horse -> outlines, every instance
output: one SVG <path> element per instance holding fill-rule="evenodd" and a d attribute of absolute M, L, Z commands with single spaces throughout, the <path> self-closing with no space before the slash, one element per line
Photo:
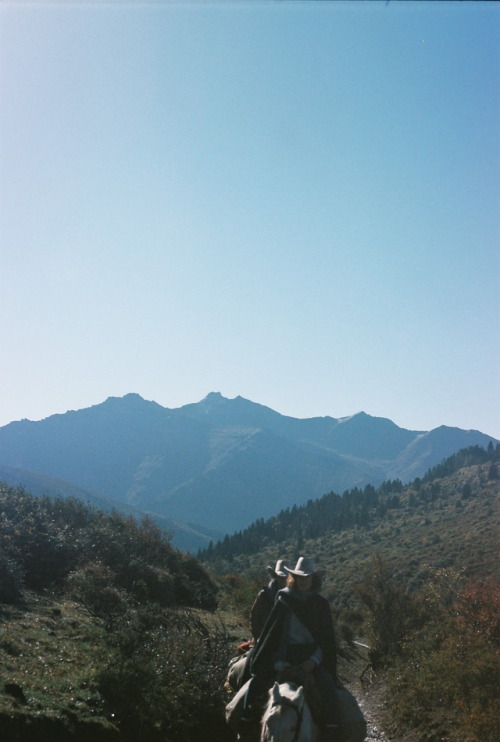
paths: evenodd
<path fill-rule="evenodd" d="M 304 687 L 291 682 L 275 683 L 270 690 L 264 712 L 262 717 L 260 742 L 317 742 L 319 738 L 318 728 L 314 720 L 310 709 L 305 697 Z"/>

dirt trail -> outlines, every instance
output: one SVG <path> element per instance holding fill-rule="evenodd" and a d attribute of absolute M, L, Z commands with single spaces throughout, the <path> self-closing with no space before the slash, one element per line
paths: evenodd
<path fill-rule="evenodd" d="M 356 687 L 350 684 L 350 689 L 355 696 L 362 711 L 368 726 L 366 738 L 366 742 L 398 742 L 400 741 L 388 736 L 382 727 L 383 698 L 381 692 L 370 686 L 365 689 L 359 684 L 354 684 Z"/>
<path fill-rule="evenodd" d="M 342 658 L 339 662 L 339 674 L 346 686 L 356 698 L 367 723 L 367 729 L 366 742 L 405 742 L 401 738 L 388 733 L 384 720 L 385 698 L 385 689 L 378 679 L 371 677 L 366 671 L 368 667 L 368 647 L 357 642 L 357 654 L 348 661 Z M 361 678 L 364 673 L 364 679 L 362 683 Z"/>

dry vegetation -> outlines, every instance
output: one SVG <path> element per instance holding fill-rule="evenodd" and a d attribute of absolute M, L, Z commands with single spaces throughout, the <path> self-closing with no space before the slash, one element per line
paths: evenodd
<path fill-rule="evenodd" d="M 4 486 L 0 490 L 0 738 L 20 742 L 84 742 L 157 742 L 230 741 L 234 738 L 224 724 L 222 710 L 226 699 L 223 686 L 227 664 L 236 644 L 248 636 L 248 612 L 257 590 L 266 579 L 265 566 L 284 556 L 293 562 L 301 552 L 313 555 L 327 572 L 323 592 L 331 599 L 342 653 L 341 673 L 350 682 L 369 666 L 363 677 L 367 687 L 387 689 L 383 708 L 389 740 L 489 742 L 500 738 L 498 698 L 500 655 L 500 593 L 498 582 L 499 479 L 491 461 L 483 461 L 403 487 L 396 482 L 377 493 L 367 492 L 374 507 L 357 510 L 356 498 L 351 498 L 351 514 L 357 523 L 309 539 L 302 530 L 281 541 L 264 538 L 258 551 L 217 559 L 205 568 L 195 559 L 177 552 L 157 527 L 89 509 L 75 500 L 54 501 Z M 367 656 L 348 661 L 352 638 L 364 639 L 371 647 Z M 301 510 L 303 523 L 310 516 Z"/>
<path fill-rule="evenodd" d="M 500 615 L 499 558 L 500 490 L 496 465 L 490 461 L 459 468 L 451 474 L 419 480 L 394 494 L 387 490 L 364 523 L 309 539 L 296 532 L 283 542 L 268 542 L 260 552 L 236 554 L 230 559 L 217 557 L 213 566 L 219 570 L 233 609 L 247 615 L 251 596 L 264 576 L 264 568 L 279 557 L 294 562 L 299 553 L 312 554 L 326 573 L 323 592 L 331 599 L 340 638 L 362 637 L 369 645 L 370 669 L 363 678 L 386 691 L 383 716 L 389 739 L 419 742 L 496 742 L 500 737 Z M 299 513 L 305 522 L 310 518 L 318 504 L 312 502 Z M 347 680 L 354 680 L 347 668 Z"/>

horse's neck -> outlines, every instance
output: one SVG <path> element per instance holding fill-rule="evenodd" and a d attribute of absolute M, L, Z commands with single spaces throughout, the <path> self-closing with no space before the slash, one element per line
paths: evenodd
<path fill-rule="evenodd" d="M 308 705 L 305 701 L 301 710 L 290 707 L 293 696 L 293 691 L 290 695 L 290 686 L 280 686 L 280 696 L 286 701 L 283 705 L 284 709 L 288 706 L 287 713 L 292 713 L 296 715 L 296 722 L 293 733 L 284 729 L 289 726 L 283 716 L 280 725 L 272 731 L 267 724 L 273 702 L 271 696 L 264 715 L 261 742 L 276 742 L 279 740 L 283 742 L 316 742 L 317 738 L 317 728 Z M 276 698 L 274 702 L 276 705 Z"/>

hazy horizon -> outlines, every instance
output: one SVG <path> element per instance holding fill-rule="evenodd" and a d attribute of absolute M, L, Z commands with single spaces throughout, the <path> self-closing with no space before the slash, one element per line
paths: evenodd
<path fill-rule="evenodd" d="M 52 413 L 45 417 L 35 420 L 26 418 L 10 422 L 39 422 L 53 416 L 57 416 L 71 412 L 77 412 L 80 410 L 98 406 L 106 402 L 111 399 L 116 399 L 121 400 L 128 396 L 138 396 L 146 402 L 152 402 L 167 410 L 177 410 L 183 407 L 204 402 L 206 398 L 214 395 L 218 396 L 227 401 L 234 401 L 239 398 L 256 405 L 264 407 L 286 417 L 291 417 L 301 420 L 329 417 L 339 422 L 345 422 L 361 414 L 365 414 L 371 417 L 389 420 L 394 423 L 399 427 L 413 432 L 424 433 L 432 429 L 427 430 L 419 429 L 410 429 L 400 425 L 395 421 L 383 415 L 372 415 L 365 410 L 359 410 L 349 415 L 339 417 L 335 417 L 331 415 L 317 415 L 304 418 L 286 414 L 274 409 L 268 405 L 263 405 L 257 400 L 249 399 L 240 395 L 233 397 L 227 397 L 217 391 L 210 391 L 202 399 L 192 400 L 182 405 L 173 407 L 160 404 L 157 400 L 146 398 L 136 392 L 130 392 L 120 396 L 110 395 L 104 399 L 82 408 L 65 410 L 64 412 L 58 412 Z M 477 431 L 485 434 L 494 436 L 486 431 Z M 473 431 L 478 429 L 464 429 L 468 431 Z"/>

